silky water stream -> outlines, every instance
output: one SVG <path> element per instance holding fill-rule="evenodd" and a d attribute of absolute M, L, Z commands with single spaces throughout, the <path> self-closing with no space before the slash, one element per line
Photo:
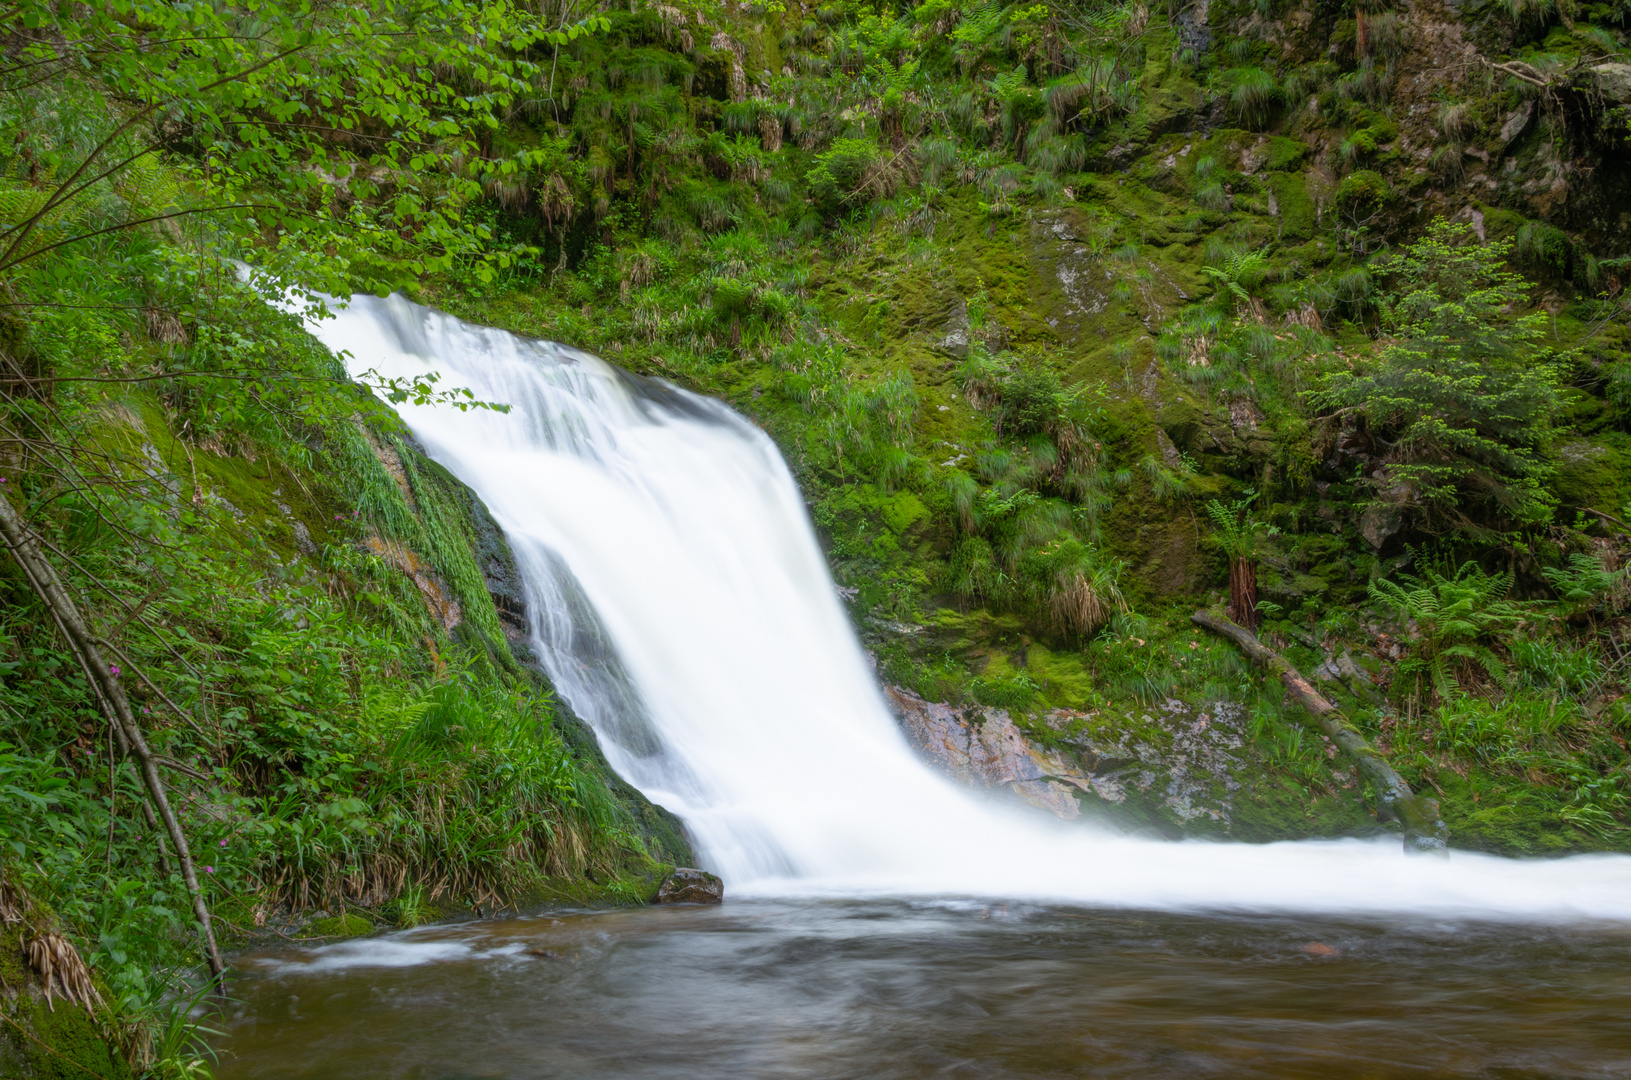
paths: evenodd
<path fill-rule="evenodd" d="M 703 864 L 728 882 L 724 908 L 564 913 L 428 928 L 322 948 L 241 955 L 217 1070 L 221 1077 L 692 1077 L 1631 1075 L 1631 857 L 1523 862 L 1455 851 L 1450 859 L 1404 857 L 1396 840 L 1267 844 L 1163 843 L 1066 825 L 977 798 L 918 763 L 888 713 L 831 582 L 792 477 L 769 438 L 723 404 L 628 374 L 572 349 L 473 326 L 396 298 L 361 298 L 312 330 L 356 370 L 403 377 L 430 373 L 513 407 L 509 413 L 404 407 L 404 416 L 429 453 L 479 493 L 509 537 L 526 580 L 534 649 L 560 692 L 594 728 L 618 772 L 686 820 Z"/>

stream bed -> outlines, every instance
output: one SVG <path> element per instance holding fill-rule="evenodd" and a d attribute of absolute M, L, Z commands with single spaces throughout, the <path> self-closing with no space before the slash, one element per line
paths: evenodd
<path fill-rule="evenodd" d="M 749 899 L 718 906 L 560 912 L 430 927 L 323 947 L 242 953 L 225 1014 L 217 1018 L 220 1080 L 667 1078 L 1421 1077 L 1623 1077 L 1631 1075 L 1631 928 L 1623 924 L 1434 921 L 1415 916 L 1350 918 L 1138 912 L 1015 902 L 915 899 Z"/>

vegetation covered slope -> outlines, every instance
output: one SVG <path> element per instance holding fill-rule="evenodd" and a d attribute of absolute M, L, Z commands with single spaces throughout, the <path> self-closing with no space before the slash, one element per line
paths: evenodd
<path fill-rule="evenodd" d="M 538 154 L 533 170 L 487 192 L 494 235 L 537 249 L 490 283 L 445 273 L 420 284 L 424 298 L 476 319 L 593 348 L 628 366 L 722 394 L 762 422 L 795 461 L 853 609 L 889 680 L 935 700 L 979 702 L 1025 715 L 1032 738 L 1057 746 L 1118 733 L 1171 741 L 1151 707 L 1169 700 L 1243 703 L 1262 781 L 1238 804 L 1231 835 L 1259 838 L 1364 828 L 1364 806 L 1331 772 L 1324 747 L 1220 644 L 1194 636 L 1187 612 L 1214 599 L 1333 686 L 1414 785 L 1440 794 L 1457 843 L 1516 853 L 1624 846 L 1626 506 L 1631 497 L 1625 272 L 1626 16 L 1624 7 L 1244 5 L 928 5 L 912 8 L 669 8 L 608 12 L 612 29 L 552 54 L 552 79 L 492 150 Z M 1163 830 L 1219 827 L 1155 814 Z"/>
<path fill-rule="evenodd" d="M 773 433 L 799 473 L 840 583 L 886 680 L 932 700 L 1002 708 L 1050 748 L 1172 744 L 1171 701 L 1241 715 L 1252 782 L 1225 817 L 1176 817 L 1156 799 L 1104 808 L 1141 827 L 1257 839 L 1363 831 L 1375 826 L 1329 750 L 1224 645 L 1193 634 L 1194 605 L 1224 605 L 1332 691 L 1412 785 L 1440 794 L 1454 843 L 1519 854 L 1625 847 L 1631 375 L 1626 306 L 1631 9 L 1622 4 L 1130 3 L 839 5 L 168 5 L 131 2 L 85 7 L 25 3 L 6 14 L 0 197 L 5 495 L 38 534 L 142 715 L 224 931 L 345 932 L 355 908 L 410 924 L 440 904 L 497 904 L 594 881 L 634 900 L 647 858 L 680 859 L 684 840 L 613 778 L 512 649 L 517 596 L 489 521 L 311 341 L 215 260 L 231 254 L 262 268 L 262 287 L 397 289 L 479 321 L 560 340 L 732 401 Z M 32 988 L 4 1001 L 8 1054 L 45 1076 L 68 1054 L 99 1073 L 193 1068 L 171 994 L 199 953 L 184 884 L 94 691 L 19 570 L 6 564 L 2 701 L 6 982 L 25 986 L 27 943 L 65 933 L 107 1005 L 72 1033 Z M 473 405 L 448 387 L 379 384 L 386 394 Z"/>

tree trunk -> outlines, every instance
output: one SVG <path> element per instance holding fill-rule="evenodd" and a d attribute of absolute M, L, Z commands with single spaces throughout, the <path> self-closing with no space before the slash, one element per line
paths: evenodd
<path fill-rule="evenodd" d="M 114 669 L 107 664 L 79 610 L 49 562 L 44 558 L 36 539 L 5 493 L 0 491 L 0 534 L 34 591 L 47 608 L 83 670 L 122 747 L 135 756 L 153 808 L 168 833 L 205 939 L 207 961 L 218 986 L 223 980 L 224 968 L 213 932 L 209 910 L 200 889 L 187 840 L 171 807 L 155 761 Z"/>
<path fill-rule="evenodd" d="M 1356 727 L 1290 664 L 1244 628 L 1203 610 L 1192 615 L 1193 623 L 1233 640 L 1249 657 L 1279 676 L 1288 691 L 1314 718 L 1322 732 L 1354 760 L 1370 782 L 1385 816 L 1398 821 L 1404 829 L 1404 847 L 1407 852 L 1447 853 L 1447 827 L 1440 818 L 1438 800 L 1415 795 L 1388 762 L 1368 743 Z"/>
<path fill-rule="evenodd" d="M 1237 624 L 1255 632 L 1259 623 L 1255 564 L 1245 557 L 1231 559 L 1229 576 L 1230 598 L 1227 614 Z"/>

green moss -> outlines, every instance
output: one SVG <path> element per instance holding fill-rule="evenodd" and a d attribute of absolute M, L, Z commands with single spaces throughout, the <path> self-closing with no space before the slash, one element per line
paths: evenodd
<path fill-rule="evenodd" d="M 1377 821 L 1357 786 L 1342 789 L 1335 796 L 1310 792 L 1289 779 L 1267 773 L 1236 795 L 1232 805 L 1230 836 L 1238 841 L 1263 842 L 1314 837 L 1369 836 L 1388 832 L 1388 828 Z"/>
<path fill-rule="evenodd" d="M 882 516 L 888 527 L 898 534 L 904 534 L 915 523 L 925 518 L 928 514 L 928 510 L 920 499 L 910 491 L 902 491 L 886 502 L 882 508 Z"/>
<path fill-rule="evenodd" d="M 549 878 L 532 902 L 586 908 L 612 908 L 638 906 L 654 902 L 662 882 L 675 868 L 675 864 L 632 855 L 623 862 L 615 876 L 602 880 Z"/>
<path fill-rule="evenodd" d="M 1306 240 L 1313 237 L 1317 224 L 1317 217 L 1314 204 L 1307 191 L 1303 176 L 1297 173 L 1275 173 L 1265 180 L 1276 198 L 1282 240 Z"/>
<path fill-rule="evenodd" d="M 0 972 L 11 992 L 0 996 L 0 1075 L 38 1080 L 84 1080 L 88 1074 L 106 1080 L 123 1080 L 133 1075 L 124 1056 L 103 1033 L 102 1025 L 83 1008 L 58 999 L 48 1006 L 20 947 L 24 928 L 17 925 L 0 936 Z"/>
<path fill-rule="evenodd" d="M 1393 190 L 1385 178 L 1373 170 L 1361 169 L 1345 177 L 1337 189 L 1336 196 L 1338 203 L 1347 206 L 1375 206 L 1387 203 L 1394 197 Z"/>
<path fill-rule="evenodd" d="M 1563 805 L 1554 793 L 1516 780 L 1477 774 L 1466 777 L 1446 770 L 1436 778 L 1441 810 L 1455 846 L 1494 854 L 1523 857 L 1552 856 L 1592 850 L 1624 850 L 1624 842 L 1613 834 L 1603 835 L 1562 818 Z"/>
<path fill-rule="evenodd" d="M 1583 438 L 1565 439 L 1553 446 L 1557 466 L 1556 492 L 1565 505 L 1597 509 L 1616 516 L 1631 499 L 1631 437 L 1621 432 L 1611 432 L 1589 439 Z"/>
<path fill-rule="evenodd" d="M 1309 151 L 1307 145 L 1298 139 L 1277 135 L 1271 137 L 1268 141 L 1264 163 L 1266 169 L 1276 172 L 1295 171 Z"/>
<path fill-rule="evenodd" d="M 374 924 L 368 919 L 353 912 L 346 913 L 316 920 L 309 924 L 306 930 L 307 936 L 326 938 L 349 938 L 367 935 L 374 931 Z"/>
<path fill-rule="evenodd" d="M 1027 650 L 1026 669 L 1038 686 L 1046 706 L 1053 708 L 1086 709 L 1097 700 L 1091 671 L 1079 651 L 1056 651 L 1040 644 L 1032 643 Z"/>

